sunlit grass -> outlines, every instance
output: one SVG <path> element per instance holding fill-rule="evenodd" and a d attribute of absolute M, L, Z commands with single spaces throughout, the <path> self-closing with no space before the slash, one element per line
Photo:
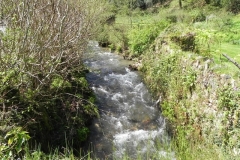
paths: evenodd
<path fill-rule="evenodd" d="M 128 15 L 118 15 L 116 19 L 116 24 L 127 24 L 132 25 L 130 24 L 135 25 L 146 25 L 153 24 L 161 20 L 161 16 L 158 14 L 144 14 L 138 13 L 140 14 L 136 14 L 132 16 L 131 15 L 127 16 Z"/>
<path fill-rule="evenodd" d="M 236 78 L 239 78 L 240 76 L 240 71 L 238 67 L 236 66 L 225 57 L 221 54 L 226 54 L 239 64 L 240 64 L 240 45 L 235 45 L 228 43 L 224 43 L 222 44 L 221 44 L 217 51 L 218 52 L 216 52 L 212 54 L 214 59 L 214 61 L 217 66 L 215 71 L 218 73 L 222 74 L 226 74 Z"/>
<path fill-rule="evenodd" d="M 74 154 L 72 149 L 68 147 L 65 148 L 63 152 L 61 152 L 57 149 L 54 150 L 49 153 L 46 153 L 42 152 L 40 147 L 36 148 L 32 150 L 30 150 L 27 146 L 25 150 L 26 152 L 23 158 L 21 159 L 26 160 L 92 160 L 91 155 L 92 151 L 89 150 L 87 153 L 80 151 L 79 156 L 77 156 Z"/>
<path fill-rule="evenodd" d="M 235 60 L 240 62 L 240 45 L 235 45 L 227 43 L 223 43 L 221 46 L 221 48 L 220 48 L 222 52 L 227 54 Z"/>
<path fill-rule="evenodd" d="M 232 19 L 233 24 L 236 28 L 237 26 L 240 31 L 240 14 L 236 15 L 236 16 L 232 18 Z"/>

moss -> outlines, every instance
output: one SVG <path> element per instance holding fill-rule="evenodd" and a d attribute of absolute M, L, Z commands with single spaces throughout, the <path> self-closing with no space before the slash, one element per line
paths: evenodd
<path fill-rule="evenodd" d="M 89 130 L 87 127 L 82 127 L 84 128 L 79 128 L 77 131 L 78 137 L 81 142 L 83 141 L 87 141 L 86 140 L 90 131 Z"/>

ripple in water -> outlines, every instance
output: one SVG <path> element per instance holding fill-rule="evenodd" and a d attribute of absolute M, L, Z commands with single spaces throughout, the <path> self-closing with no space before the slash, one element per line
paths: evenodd
<path fill-rule="evenodd" d="M 165 122 L 158 108 L 154 107 L 155 103 L 152 98 L 137 72 L 130 71 L 127 67 L 130 63 L 119 56 L 102 50 L 96 43 L 91 42 L 91 51 L 86 58 L 85 64 L 90 68 L 91 72 L 87 74 L 87 79 L 96 95 L 97 99 L 97 104 L 99 108 L 100 115 L 100 119 L 95 119 L 91 128 L 91 133 L 89 138 L 89 142 L 93 151 L 93 157 L 100 159 L 123 159 L 126 155 L 135 160 L 139 155 L 143 159 L 152 159 L 162 157 L 174 159 L 174 153 L 163 150 L 164 146 L 170 141 L 165 131 Z"/>

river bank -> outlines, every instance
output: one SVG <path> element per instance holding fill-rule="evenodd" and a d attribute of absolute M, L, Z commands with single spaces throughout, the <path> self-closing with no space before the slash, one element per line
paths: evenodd
<path fill-rule="evenodd" d="M 154 44 L 155 52 L 149 52 L 142 57 L 143 66 L 139 69 L 144 72 L 146 84 L 148 85 L 157 96 L 161 96 L 163 101 L 161 102 L 160 107 L 167 118 L 173 126 L 173 134 L 177 140 L 181 135 L 186 139 L 184 143 L 190 142 L 191 143 L 205 143 L 222 149 L 222 155 L 217 156 L 216 159 L 234 158 L 238 157 L 240 153 L 239 147 L 239 117 L 240 101 L 239 96 L 240 88 L 239 81 L 226 74 L 217 74 L 215 71 L 218 67 L 212 59 L 208 59 L 193 53 L 184 53 L 179 50 L 175 50 L 170 47 L 171 42 L 165 39 L 166 44 L 160 43 L 163 41 L 163 37 L 159 37 Z M 186 152 L 190 148 L 178 148 L 180 152 Z"/>
<path fill-rule="evenodd" d="M 173 145 L 178 159 L 237 159 L 240 153 L 239 146 L 240 115 L 239 74 L 238 68 L 229 62 L 223 55 L 224 52 L 238 62 L 239 60 L 239 47 L 236 43 L 240 37 L 235 33 L 239 33 L 239 15 L 233 15 L 222 8 L 221 9 L 205 4 L 201 10 L 190 5 L 183 9 L 178 9 L 176 2 L 171 2 L 169 8 L 161 8 L 158 14 L 149 14 L 143 15 L 147 12 L 140 12 L 141 16 L 133 12 L 136 16 L 116 19 L 117 24 L 110 26 L 116 29 L 116 34 L 121 41 L 117 41 L 110 37 L 113 43 L 108 47 L 115 49 L 127 59 L 135 60 L 135 64 L 130 65 L 131 68 L 140 70 L 143 74 L 145 82 L 157 99 L 161 100 L 159 107 L 162 111 L 163 115 L 167 118 L 172 127 L 169 131 L 173 138 Z M 131 27 L 127 26 L 120 22 L 126 22 L 131 18 Z M 127 50 L 120 50 L 119 48 L 127 48 Z"/>

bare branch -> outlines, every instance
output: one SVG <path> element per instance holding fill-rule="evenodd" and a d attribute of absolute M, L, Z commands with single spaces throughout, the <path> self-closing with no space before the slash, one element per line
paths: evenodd
<path fill-rule="evenodd" d="M 222 55 L 227 58 L 227 59 L 237 67 L 238 67 L 239 70 L 240 68 L 240 64 L 239 64 L 227 55 L 225 54 Z"/>

